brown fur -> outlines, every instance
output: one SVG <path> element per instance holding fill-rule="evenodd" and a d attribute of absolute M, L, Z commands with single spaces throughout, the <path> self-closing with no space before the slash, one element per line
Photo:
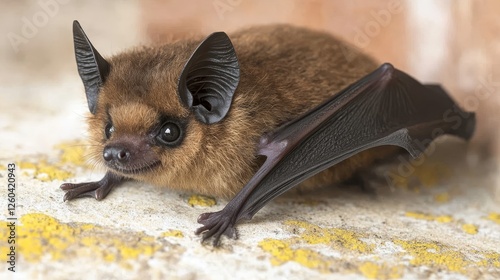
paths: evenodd
<path fill-rule="evenodd" d="M 298 116 L 322 102 L 330 96 L 375 69 L 377 64 L 368 57 L 361 54 L 354 57 L 350 51 L 348 60 L 344 55 L 351 47 L 327 34 L 285 25 L 274 25 L 252 28 L 229 35 L 234 45 L 241 69 L 240 82 L 228 115 L 219 123 L 208 125 L 198 122 L 187 108 L 182 106 L 177 95 L 177 81 L 184 65 L 202 38 L 178 42 L 158 47 L 146 47 L 134 49 L 117 55 L 108 60 L 111 65 L 111 71 L 101 91 L 96 114 L 89 117 L 90 138 L 98 145 L 93 145 L 92 156 L 102 163 L 102 150 L 107 141 L 117 141 L 121 136 L 146 134 L 151 127 L 156 125 L 160 114 L 187 120 L 186 138 L 178 148 L 150 147 L 161 162 L 161 166 L 146 172 L 127 176 L 156 185 L 216 196 L 230 197 L 240 190 L 255 172 L 259 164 L 256 155 L 256 145 L 261 135 Z M 382 148 L 361 153 L 313 177 L 302 184 L 304 188 L 335 183 L 348 179 L 354 172 L 393 150 Z M 104 138 L 104 129 L 108 118 L 107 111 L 112 118 L 115 130 L 110 140 Z"/>

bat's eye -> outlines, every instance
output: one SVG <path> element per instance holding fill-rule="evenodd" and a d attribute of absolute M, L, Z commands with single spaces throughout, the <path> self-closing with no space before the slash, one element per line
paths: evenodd
<path fill-rule="evenodd" d="M 171 146 L 173 145 L 177 145 L 181 137 L 181 130 L 178 125 L 172 122 L 168 122 L 163 125 L 157 138 L 162 144 Z"/>
<path fill-rule="evenodd" d="M 114 126 L 110 123 L 108 123 L 105 128 L 105 133 L 106 139 L 109 139 L 114 131 Z"/>

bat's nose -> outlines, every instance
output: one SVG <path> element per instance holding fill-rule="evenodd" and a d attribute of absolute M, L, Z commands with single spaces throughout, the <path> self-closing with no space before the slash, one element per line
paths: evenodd
<path fill-rule="evenodd" d="M 109 162 L 114 160 L 121 163 L 125 163 L 129 160 L 130 156 L 130 153 L 126 148 L 117 146 L 109 146 L 104 149 L 103 153 L 103 157 L 105 161 Z"/>

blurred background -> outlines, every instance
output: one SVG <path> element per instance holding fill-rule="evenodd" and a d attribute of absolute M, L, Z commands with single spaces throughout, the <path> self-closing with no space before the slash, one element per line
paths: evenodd
<path fill-rule="evenodd" d="M 110 0 L 106 1 L 46 0 L 0 0 L 0 103 L 1 159 L 16 153 L 42 152 L 61 139 L 72 139 L 85 136 L 85 128 L 83 119 L 87 111 L 82 84 L 78 77 L 74 60 L 71 28 L 73 19 L 78 19 L 99 52 L 106 57 L 138 44 L 158 44 L 198 34 L 206 34 L 221 30 L 228 32 L 251 25 L 281 22 L 327 31 L 349 42 L 381 62 L 390 62 L 422 81 L 442 83 L 461 106 L 478 113 L 478 129 L 471 146 L 477 155 L 475 161 L 479 162 L 491 155 L 500 155 L 500 114 L 500 21 L 498 17 L 500 2 L 493 0 L 452 0 L 434 1 L 430 0 L 408 1 L 404 0 L 370 1 L 311 0 L 307 1 L 289 0 L 211 0 L 207 1 L 163 0 Z"/>

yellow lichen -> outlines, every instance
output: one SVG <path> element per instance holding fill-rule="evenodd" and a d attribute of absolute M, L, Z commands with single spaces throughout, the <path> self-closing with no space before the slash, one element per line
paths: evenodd
<path fill-rule="evenodd" d="M 373 246 L 367 244 L 359 239 L 360 236 L 358 234 L 351 231 L 346 230 L 342 229 L 333 229 L 334 234 L 342 245 L 344 247 L 348 249 L 357 251 L 363 253 L 371 252 L 373 248 Z"/>
<path fill-rule="evenodd" d="M 40 261 L 43 257 L 48 256 L 53 260 L 59 260 L 67 257 L 71 255 L 81 255 L 83 251 L 90 257 L 101 257 L 103 261 L 113 262 L 117 260 L 124 266 L 127 267 L 127 261 L 136 259 L 140 256 L 150 256 L 162 247 L 160 243 L 156 241 L 154 237 L 148 236 L 142 233 L 131 233 L 123 234 L 110 232 L 104 228 L 89 224 L 70 224 L 62 223 L 50 216 L 39 213 L 33 213 L 22 216 L 17 227 L 17 253 L 25 260 L 29 262 L 35 262 Z M 8 232 L 5 228 L 0 228 L 0 240 L 6 240 Z M 6 261 L 6 254 L 1 254 L 0 260 Z M 3 249 L 4 244 L 0 244 Z M 81 250 L 86 247 L 86 251 Z"/>
<path fill-rule="evenodd" d="M 190 196 L 187 202 L 192 207 L 196 206 L 205 207 L 210 207 L 216 205 L 216 201 L 214 198 L 201 195 L 193 195 L 191 196 Z"/>
<path fill-rule="evenodd" d="M 484 255 L 484 259 L 479 262 L 478 265 L 485 267 L 493 267 L 500 268 L 500 253 L 485 253 Z"/>
<path fill-rule="evenodd" d="M 55 180 L 59 180 L 62 181 L 72 177 L 73 173 L 70 172 L 53 165 L 49 165 L 45 163 L 41 163 L 38 167 L 37 171 L 36 172 L 36 178 L 42 181 L 46 182 Z"/>
<path fill-rule="evenodd" d="M 388 279 L 398 279 L 402 278 L 403 274 L 403 267 L 401 266 L 393 266 L 389 268 L 389 269 Z"/>
<path fill-rule="evenodd" d="M 444 267 L 451 271 L 460 272 L 464 272 L 466 267 L 471 263 L 466 260 L 462 253 L 446 247 L 437 243 L 414 241 L 396 240 L 393 242 L 402 247 L 414 258 L 410 262 L 410 264 L 418 266 L 424 265 L 431 266 Z"/>
<path fill-rule="evenodd" d="M 434 196 L 434 200 L 439 203 L 445 203 L 449 201 L 450 200 L 450 196 L 449 193 L 445 192 L 437 194 Z"/>
<path fill-rule="evenodd" d="M 462 227 L 463 231 L 469 234 L 473 235 L 478 233 L 478 227 L 476 225 L 472 224 L 463 224 Z"/>
<path fill-rule="evenodd" d="M 57 161 L 49 161 L 46 156 L 41 156 L 36 159 L 31 159 L 28 161 L 22 160 L 17 163 L 20 170 L 23 170 L 22 174 L 26 176 L 32 176 L 37 179 L 46 182 L 56 180 L 64 181 L 74 176 L 74 174 L 69 170 L 73 169 L 69 165 L 75 166 L 74 165 L 86 167 L 84 156 L 86 148 L 81 141 L 74 141 L 70 142 L 64 142 L 56 146 L 55 148 L 61 150 L 61 155 Z"/>
<path fill-rule="evenodd" d="M 288 226 L 297 227 L 301 229 L 300 238 L 310 244 L 337 244 L 346 249 L 363 253 L 370 252 L 374 247 L 360 240 L 360 235 L 352 231 L 338 228 L 323 228 L 303 221 L 289 220 L 284 223 Z"/>
<path fill-rule="evenodd" d="M 372 279 L 378 279 L 379 277 L 380 266 L 375 263 L 371 262 L 366 262 L 359 266 L 359 269 L 363 275 L 367 278 Z"/>
<path fill-rule="evenodd" d="M 415 174 L 424 187 L 430 187 L 435 186 L 438 182 L 444 178 L 450 177 L 452 173 L 449 167 L 443 163 L 437 162 L 432 163 L 427 163 L 422 165 L 418 168 L 416 168 Z"/>
<path fill-rule="evenodd" d="M 115 254 L 110 253 L 106 253 L 105 251 L 103 258 L 104 261 L 110 262 L 114 262 L 116 259 L 116 258 Z"/>
<path fill-rule="evenodd" d="M 442 223 L 449 223 L 453 221 L 453 219 L 451 216 L 447 215 L 436 216 L 434 215 L 421 213 L 415 212 L 406 212 L 405 215 L 412 218 L 431 221 L 436 221 Z"/>
<path fill-rule="evenodd" d="M 284 222 L 285 225 L 295 227 L 302 229 L 302 231 L 300 234 L 300 238 L 310 244 L 329 244 L 335 241 L 334 235 L 326 229 L 320 227 L 303 221 L 289 220 Z"/>
<path fill-rule="evenodd" d="M 68 164 L 69 163 L 75 165 L 82 166 L 86 166 L 85 156 L 86 150 L 86 146 L 83 141 L 75 140 L 77 141 L 64 142 L 59 144 L 55 146 L 55 148 L 61 150 L 60 162 L 64 164 Z"/>
<path fill-rule="evenodd" d="M 81 229 L 85 231 L 86 230 L 91 230 L 96 228 L 96 226 L 92 224 L 82 224 L 80 227 Z"/>
<path fill-rule="evenodd" d="M 260 242 L 259 241 L 259 246 L 265 251 L 269 253 L 273 256 L 271 260 L 271 265 L 280 265 L 284 263 L 289 261 L 293 261 L 298 263 L 306 267 L 311 268 L 317 269 L 323 272 L 327 272 L 330 262 L 326 260 L 325 261 L 326 257 L 314 251 L 307 249 L 293 249 L 291 246 L 290 241 L 273 239 L 266 239 Z"/>
<path fill-rule="evenodd" d="M 365 262 L 358 266 L 359 271 L 368 279 L 396 279 L 402 277 L 402 266 L 388 266 L 384 264 L 379 264 L 372 262 Z"/>
<path fill-rule="evenodd" d="M 170 237 L 183 238 L 184 236 L 183 232 L 179 230 L 169 230 L 164 232 L 159 236 L 166 237 Z"/>
<path fill-rule="evenodd" d="M 37 165 L 31 162 L 28 162 L 22 161 L 18 163 L 19 168 L 22 169 L 37 169 Z"/>
<path fill-rule="evenodd" d="M 53 259 L 58 260 L 63 256 L 59 253 L 66 249 L 70 244 L 74 243 L 76 234 L 75 229 L 65 224 L 60 223 L 52 217 L 42 214 L 35 213 L 25 215 L 20 218 L 21 225 L 17 226 L 18 238 L 17 242 L 19 254 L 24 257 L 27 261 L 38 261 L 46 254 L 51 255 Z"/>
<path fill-rule="evenodd" d="M 493 212 L 489 214 L 487 218 L 488 219 L 496 223 L 500 224 L 500 213 L 495 213 Z"/>
<path fill-rule="evenodd" d="M 298 237 L 294 237 L 282 240 L 272 239 L 265 239 L 258 244 L 264 251 L 268 252 L 272 255 L 271 262 L 274 265 L 280 265 L 289 261 L 294 261 L 306 267 L 316 269 L 322 272 L 327 272 L 334 263 L 333 259 L 311 249 L 300 245 L 305 242 L 308 246 L 321 244 L 331 246 L 335 246 L 345 250 L 362 253 L 372 252 L 373 246 L 362 241 L 359 234 L 348 230 L 336 228 L 323 228 L 304 221 L 290 220 L 283 223 L 288 226 L 290 231 L 298 234 Z"/>
<path fill-rule="evenodd" d="M 30 170 L 25 174 L 32 174 L 34 178 L 46 182 L 56 180 L 65 180 L 72 177 L 73 173 L 64 169 L 57 165 L 49 164 L 45 159 L 41 159 L 36 163 L 24 161 L 19 162 L 18 165 L 21 170 Z"/>
<path fill-rule="evenodd" d="M 438 184 L 443 179 L 450 177 L 452 173 L 451 169 L 445 164 L 438 162 L 432 162 L 427 159 L 423 165 L 420 161 L 423 159 L 419 158 L 414 160 L 410 160 L 407 164 L 399 165 L 390 172 L 387 178 L 391 180 L 391 184 L 398 188 L 409 189 L 410 183 L 417 182 L 422 186 L 427 187 L 432 187 Z M 412 191 L 420 192 L 420 187 L 415 186 Z"/>
<path fill-rule="evenodd" d="M 349 250 L 342 255 L 349 256 L 349 252 L 362 253 L 366 256 L 370 256 L 371 261 L 364 261 L 359 263 L 348 261 L 349 265 L 355 263 L 359 272 L 367 278 L 376 279 L 394 279 L 403 277 L 404 263 L 410 257 L 410 264 L 414 266 L 426 266 L 465 274 L 476 268 L 475 263 L 468 259 L 472 255 L 476 258 L 481 258 L 476 255 L 481 252 L 462 252 L 437 242 L 410 240 L 394 240 L 393 242 L 403 248 L 407 252 L 401 254 L 395 264 L 380 263 L 381 259 L 376 256 L 372 256 L 374 245 L 368 244 L 361 240 L 362 235 L 356 232 L 337 228 L 324 228 L 304 221 L 291 220 L 284 222 L 288 230 L 297 236 L 281 240 L 275 239 L 266 239 L 260 242 L 259 246 L 265 251 L 271 254 L 271 264 L 278 265 L 291 261 L 295 262 L 305 267 L 316 269 L 322 272 L 331 272 L 343 262 L 344 257 L 340 260 L 325 255 L 314 249 L 319 245 L 325 245 L 329 248 L 337 248 L 341 250 Z M 482 253 L 486 257 L 476 264 L 485 267 L 500 267 L 500 253 Z M 441 220 L 433 216 L 423 215 L 428 220 Z M 449 217 L 443 220 L 449 221 Z"/>

